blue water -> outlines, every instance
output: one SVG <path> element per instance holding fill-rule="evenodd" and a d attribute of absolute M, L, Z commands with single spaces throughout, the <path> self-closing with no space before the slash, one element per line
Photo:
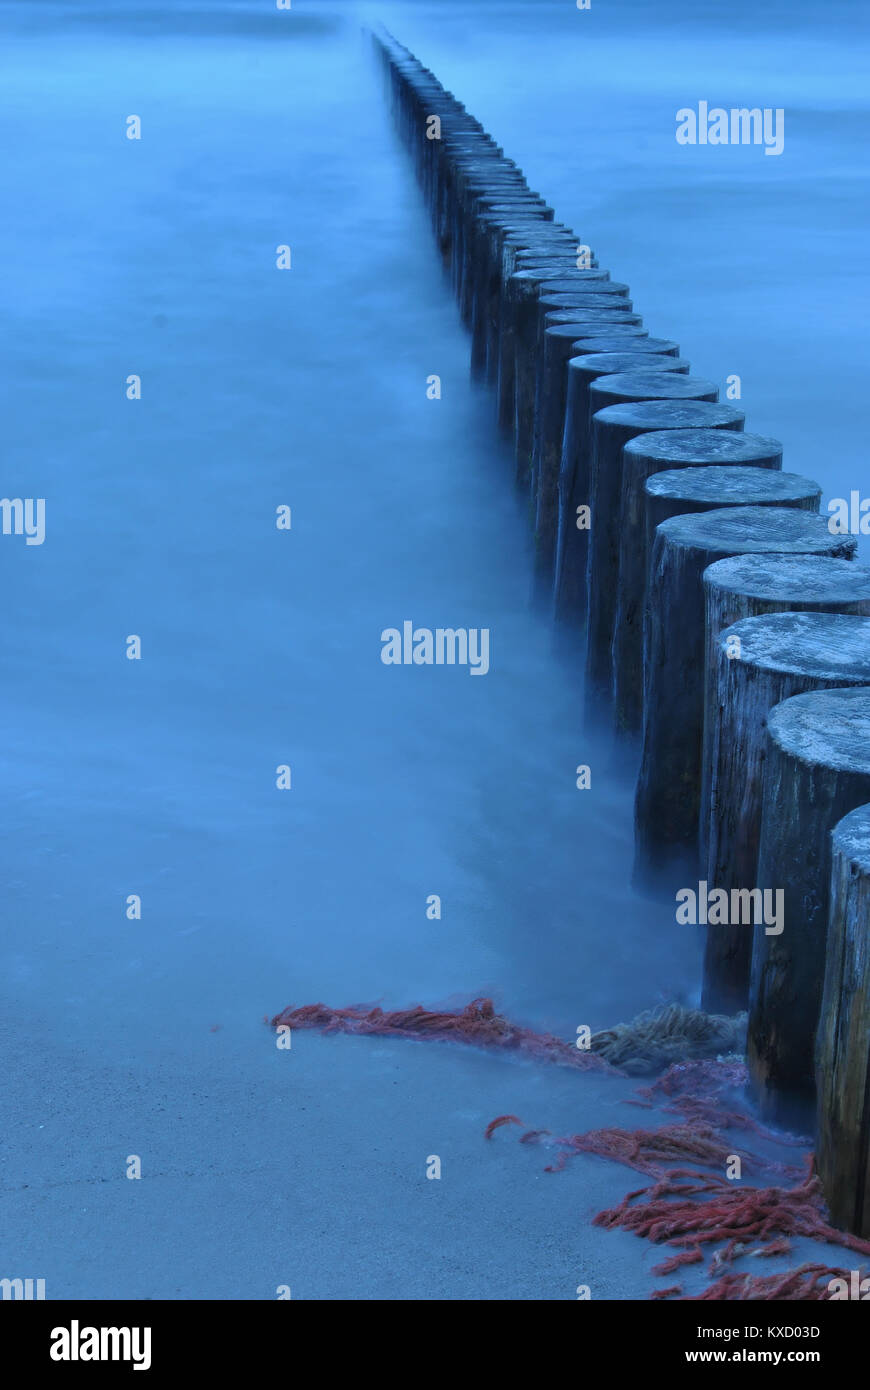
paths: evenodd
<path fill-rule="evenodd" d="M 0 537 L 3 594 L 3 1043 L 8 1112 L 0 1155 L 0 1275 L 45 1277 L 50 1297 L 272 1298 L 284 1282 L 297 1298 L 571 1298 L 583 1279 L 608 1298 L 647 1296 L 649 1252 L 631 1237 L 591 1230 L 587 1215 L 626 1190 L 622 1175 L 590 1159 L 590 1177 L 548 1180 L 540 1155 L 480 1143 L 483 1124 L 505 1109 L 554 1128 L 609 1123 L 623 1091 L 470 1052 L 300 1034 L 282 1055 L 261 1020 L 291 1002 L 445 1003 L 492 992 L 509 1016 L 567 1037 L 697 990 L 698 948 L 667 910 L 630 892 L 631 788 L 581 722 L 580 667 L 531 604 L 528 525 L 486 395 L 468 382 L 468 349 L 363 26 L 380 17 L 462 98 L 632 294 L 651 332 L 676 339 L 700 376 L 741 375 L 748 428 L 783 439 L 786 468 L 818 478 L 828 498 L 868 485 L 863 433 L 867 96 L 858 7 L 794 5 L 603 4 L 312 4 L 297 0 L 289 13 L 254 4 L 6 5 L 2 122 L 7 154 L 2 353 L 3 495 L 46 498 L 46 543 Z M 786 107 L 786 152 L 676 147 L 673 112 L 698 101 Z M 493 664 L 485 680 L 458 668 L 389 668 L 379 661 L 382 628 L 419 625 L 490 628 Z M 444 1159 L 441 1184 L 423 1179 L 430 1152 Z M 575 790 L 577 764 L 592 765 L 592 790 Z M 142 921 L 126 919 L 127 895 L 142 895 Z M 142 1156 L 142 1181 L 124 1177 L 129 1154 Z M 142 140 L 125 139 L 127 115 L 141 116 Z M 427 895 L 442 896 L 442 920 L 426 919 Z M 292 246 L 292 270 L 276 270 L 278 245 Z M 292 507 L 292 531 L 275 529 L 279 505 Z M 142 660 L 125 659 L 128 635 L 141 636 Z M 442 400 L 426 399 L 429 374 L 441 375 Z M 292 790 L 275 788 L 281 764 L 292 766 Z M 129 375 L 141 376 L 141 401 L 124 395 Z"/>

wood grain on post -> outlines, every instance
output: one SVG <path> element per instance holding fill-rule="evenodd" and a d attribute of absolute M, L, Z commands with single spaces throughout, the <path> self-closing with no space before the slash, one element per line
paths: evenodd
<path fill-rule="evenodd" d="M 751 1087 L 764 1118 L 788 1126 L 808 1124 L 814 1113 L 814 1046 L 825 974 L 832 860 L 831 832 L 847 814 L 870 801 L 870 692 L 862 687 L 812 691 L 789 698 L 770 712 L 763 784 L 762 817 L 757 884 L 761 890 L 780 895 L 782 932 L 754 931 L 747 1040 L 747 1059 Z"/>
<path fill-rule="evenodd" d="M 633 342 L 628 346 L 624 341 L 623 335 L 626 330 L 619 324 L 604 327 L 600 333 L 588 338 L 580 339 L 574 344 L 576 355 L 623 351 L 641 351 L 675 357 L 680 355 L 679 345 L 675 341 L 652 337 L 646 337 L 638 344 Z"/>
<path fill-rule="evenodd" d="M 856 539 L 832 535 L 822 516 L 797 509 L 766 507 L 732 507 L 670 518 L 658 527 L 651 557 L 644 626 L 644 713 L 641 763 L 635 801 L 635 883 L 674 888 L 674 875 L 699 872 L 698 842 L 704 711 L 704 600 L 702 575 L 707 566 L 727 556 L 753 554 L 825 555 L 844 558 L 854 555 Z"/>
<path fill-rule="evenodd" d="M 847 814 L 834 828 L 832 836 L 832 862 L 826 959 L 822 1001 L 816 1046 L 817 1130 L 815 1160 L 833 1225 L 870 1239 L 870 805 L 863 805 Z"/>
<path fill-rule="evenodd" d="M 642 487 L 640 514 L 647 550 L 651 548 L 658 525 L 673 516 L 707 511 L 724 506 L 790 506 L 818 513 L 822 490 L 817 482 L 802 475 L 762 466 L 723 464 L 663 470 L 648 477 Z"/>
<path fill-rule="evenodd" d="M 738 892 L 756 887 L 762 808 L 762 779 L 768 712 L 793 695 L 813 690 L 847 686 L 870 686 L 870 617 L 813 612 L 773 612 L 740 620 L 721 631 L 714 643 L 714 657 L 708 672 L 705 714 L 705 758 L 700 820 L 708 825 L 705 880 L 712 888 Z M 702 1007 L 710 1012 L 733 1013 L 747 1008 L 752 935 L 744 925 L 732 923 L 708 927 L 705 943 Z"/>

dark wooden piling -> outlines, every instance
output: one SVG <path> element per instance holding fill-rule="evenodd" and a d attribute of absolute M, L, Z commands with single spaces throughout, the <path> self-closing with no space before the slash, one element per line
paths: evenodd
<path fill-rule="evenodd" d="M 635 802 L 635 883 L 674 890 L 674 875 L 697 874 L 699 867 L 698 839 L 704 709 L 704 600 L 702 578 L 705 567 L 727 556 L 753 554 L 827 555 L 846 559 L 855 553 L 855 538 L 832 536 L 822 516 L 797 509 L 766 507 L 731 507 L 670 518 L 658 527 L 651 557 L 644 627 L 644 713 L 641 763 Z"/>
<path fill-rule="evenodd" d="M 833 829 L 826 959 L 822 1001 L 816 1047 L 817 1130 L 815 1160 L 833 1225 L 870 1239 L 870 938 L 870 805 L 863 805 L 847 814 Z"/>
<path fill-rule="evenodd" d="M 811 1123 L 814 1109 L 814 1047 L 825 969 L 832 861 L 831 833 L 845 816 L 870 801 L 870 691 L 862 688 L 840 688 L 795 695 L 769 712 L 764 781 L 757 887 L 781 895 L 783 930 L 778 934 L 754 932 L 746 1054 L 751 1086 L 763 1118 L 786 1125 Z"/>
<path fill-rule="evenodd" d="M 711 711 L 715 696 L 710 681 L 716 666 L 716 642 L 721 631 L 742 619 L 774 612 L 815 612 L 870 616 L 870 569 L 851 560 L 814 555 L 755 554 L 733 556 L 713 563 L 702 573 L 705 611 L 705 711 Z M 699 830 L 702 869 L 710 883 L 723 878 L 728 868 L 712 838 L 710 777 L 713 757 L 707 736 L 714 720 L 706 717 L 702 765 L 703 770 Z"/>
<path fill-rule="evenodd" d="M 531 483 L 535 508 L 536 576 L 542 586 L 552 589 L 554 577 L 558 508 L 558 486 L 564 433 L 568 376 L 567 363 L 573 355 L 573 334 L 578 326 L 576 322 L 553 322 L 554 315 L 547 313 L 547 326 L 543 335 L 537 376 L 531 468 Z M 690 397 L 690 390 L 661 390 L 660 396 Z M 655 374 L 650 371 L 645 377 L 651 382 Z M 670 377 L 673 373 L 666 371 L 663 376 Z M 570 320 L 572 311 L 565 311 Z"/>
<path fill-rule="evenodd" d="M 555 611 L 559 618 L 584 625 L 586 616 L 586 573 L 589 529 L 581 509 L 589 506 L 590 452 L 589 385 L 601 376 L 640 370 L 689 372 L 689 364 L 674 353 L 656 353 L 648 348 L 651 342 L 676 350 L 676 345 L 657 339 L 646 339 L 617 351 L 610 350 L 572 357 L 568 362 L 561 458 L 558 482 L 558 506 L 554 590 Z"/>
<path fill-rule="evenodd" d="M 728 894 L 754 888 L 758 877 L 758 849 L 761 825 L 762 775 L 768 714 L 773 707 L 795 694 L 840 686 L 870 686 L 870 618 L 829 613 L 780 611 L 742 619 L 718 632 L 706 681 L 704 781 L 702 787 L 701 822 L 708 825 L 705 881 Z M 733 1013 L 747 1008 L 752 935 L 744 924 L 731 922 L 708 928 L 705 942 L 702 1005 L 711 1012 Z"/>
<path fill-rule="evenodd" d="M 468 239 L 462 266 L 460 297 L 460 311 L 472 334 L 472 365 L 475 366 L 485 359 L 487 347 L 487 326 L 494 312 L 494 305 L 497 298 L 503 247 L 511 237 L 521 240 L 545 223 L 531 212 L 523 214 L 518 211 L 513 213 L 486 213 L 475 218 Z"/>
<path fill-rule="evenodd" d="M 817 483 L 800 475 L 756 467 L 723 464 L 664 471 L 650 476 L 640 489 L 632 476 L 631 465 L 635 461 L 624 454 L 622 502 L 620 512 L 620 561 L 617 610 L 613 638 L 613 695 L 615 724 L 621 735 L 634 736 L 641 732 L 643 701 L 643 647 L 642 616 L 646 585 L 647 559 L 658 524 L 672 516 L 716 509 L 723 506 L 791 506 L 810 511 L 818 511 L 822 491 Z M 638 516 L 645 502 L 645 515 Z"/>
<path fill-rule="evenodd" d="M 586 669 L 586 697 L 596 705 L 596 717 L 600 716 L 598 705 L 602 698 L 610 703 L 613 676 L 612 657 L 619 577 L 620 523 L 619 511 L 622 492 L 622 448 L 627 441 L 620 427 L 606 415 L 598 419 L 599 414 L 615 406 L 654 400 L 717 402 L 719 392 L 714 382 L 699 377 L 635 372 L 620 376 L 599 378 L 589 389 L 589 407 L 592 418 L 592 446 L 590 463 L 589 500 L 592 511 L 592 522 L 589 536 Z"/>
<path fill-rule="evenodd" d="M 574 355 L 573 344 L 575 340 L 603 328 L 614 331 L 618 330 L 627 338 L 649 336 L 637 317 L 608 309 L 595 308 L 572 311 L 567 314 L 569 322 L 551 325 L 544 334 L 539 350 L 535 337 L 530 344 L 517 335 L 515 365 L 517 482 L 530 486 L 533 474 L 534 448 L 537 427 L 536 419 L 539 397 L 543 408 L 544 387 L 543 382 L 544 374 L 552 374 L 558 393 L 558 383 L 570 357 Z M 558 430 L 558 426 L 547 426 Z"/>
<path fill-rule="evenodd" d="M 507 248 L 524 244 L 545 221 L 543 212 L 536 214 L 530 210 L 523 214 L 518 204 L 512 209 L 505 205 L 475 217 L 467 255 L 465 290 L 470 307 L 469 322 L 472 333 L 472 366 L 485 366 L 495 352 L 495 332 L 499 314 L 503 267 Z M 494 368 L 490 367 L 487 374 L 494 379 Z"/>
<path fill-rule="evenodd" d="M 547 268 L 527 269 L 511 272 L 503 282 L 494 355 L 496 363 L 495 381 L 497 397 L 497 418 L 502 433 L 513 433 L 515 421 L 515 365 L 516 339 L 522 325 L 531 325 L 535 321 L 537 297 L 541 287 L 550 283 L 564 283 L 564 267 L 551 266 Z M 575 272 L 583 278 L 576 283 L 591 285 L 605 283 L 609 278 L 609 272 L 601 269 Z"/>
<path fill-rule="evenodd" d="M 619 524 L 618 599 L 614 627 L 613 668 L 613 693 L 616 728 L 632 737 L 639 733 L 642 720 L 643 613 L 653 529 L 649 529 L 650 500 L 645 489 L 646 480 L 665 471 L 728 466 L 750 466 L 772 470 L 781 469 L 782 447 L 779 442 L 762 436 L 732 431 L 661 431 L 631 440 L 623 450 Z M 676 508 L 669 515 L 701 508 L 691 504 Z"/>
<path fill-rule="evenodd" d="M 621 464 L 623 447 L 636 437 L 662 433 L 705 434 L 709 430 L 742 431 L 745 418 L 743 412 L 731 405 L 699 401 L 681 402 L 655 400 L 609 407 L 598 412 L 598 420 L 591 417 L 590 465 L 597 431 L 606 432 L 607 437 L 602 439 L 602 447 L 610 458 L 618 458 Z M 609 696 L 607 687 L 598 691 L 586 686 L 584 696 L 587 719 L 597 723 L 601 715 L 601 701 Z M 589 338 L 576 342 L 575 347 L 587 346 L 593 340 Z M 587 622 L 588 618 L 588 584 L 589 568 L 587 562 Z M 614 330 L 607 328 L 608 338 Z"/>

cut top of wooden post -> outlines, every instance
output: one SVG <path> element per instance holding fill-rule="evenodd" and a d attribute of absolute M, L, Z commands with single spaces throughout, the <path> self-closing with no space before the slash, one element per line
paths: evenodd
<path fill-rule="evenodd" d="M 733 661 L 760 670 L 791 675 L 821 683 L 850 685 L 870 683 L 870 617 L 808 612 L 777 612 L 741 619 L 721 632 L 715 642 L 721 657 L 728 659 L 732 649 L 740 653 Z"/>
<path fill-rule="evenodd" d="M 577 355 L 595 354 L 622 351 L 624 343 L 624 329 L 607 327 L 602 335 L 576 341 L 574 345 Z M 679 356 L 679 345 L 672 341 L 657 338 L 643 337 L 639 343 L 632 343 L 631 349 L 625 348 L 631 352 L 642 351 L 646 353 L 673 356 Z"/>
<path fill-rule="evenodd" d="M 526 268 L 513 272 L 509 278 L 511 282 L 515 282 L 520 286 L 529 283 L 535 287 L 547 285 L 551 282 L 561 286 L 568 282 L 575 284 L 610 282 L 610 272 L 604 269 L 587 269 L 571 271 L 566 267 L 555 265 L 536 268 Z"/>
<path fill-rule="evenodd" d="M 629 293 L 629 285 L 609 280 L 572 282 L 569 278 L 559 278 L 541 283 L 539 287 L 539 300 L 553 308 L 570 307 L 578 296 L 582 302 L 601 297 L 614 297 L 627 300 Z"/>
<path fill-rule="evenodd" d="M 603 408 L 608 408 L 625 401 L 634 401 L 658 397 L 670 400 L 691 400 L 706 399 L 710 402 L 715 402 L 719 392 L 714 382 L 693 376 L 638 370 L 599 377 L 590 390 L 590 409 L 594 413 Z"/>
<path fill-rule="evenodd" d="M 750 616 L 755 605 L 767 612 L 772 606 L 785 610 L 792 604 L 799 604 L 803 611 L 817 606 L 820 610 L 870 614 L 870 568 L 845 559 L 814 555 L 737 555 L 716 561 L 704 571 L 703 582 L 708 591 L 715 590 L 733 597 L 731 608 Z"/>
<path fill-rule="evenodd" d="M 593 379 L 599 376 L 650 370 L 656 373 L 674 371 L 687 375 L 690 364 L 680 357 L 644 352 L 640 356 L 633 346 L 626 345 L 620 350 L 585 354 L 572 357 L 568 363 L 569 374 L 579 373 L 584 378 Z"/>
<path fill-rule="evenodd" d="M 854 554 L 857 544 L 856 537 L 832 535 L 825 519 L 816 513 L 793 508 L 748 506 L 724 508 L 672 517 L 659 525 L 657 534 L 671 545 L 708 553 L 726 555 L 773 552 L 784 554 L 824 554 L 845 557 Z"/>
<path fill-rule="evenodd" d="M 773 469 L 781 469 L 782 445 L 778 440 L 748 432 L 726 432 L 701 428 L 692 429 L 656 431 L 639 436 L 624 447 L 628 453 L 658 464 L 658 468 L 646 471 L 671 470 L 675 468 L 702 467 L 709 465 L 748 465 Z"/>
<path fill-rule="evenodd" d="M 870 776 L 870 691 L 860 687 L 812 691 L 791 697 L 775 707 L 768 717 L 769 736 L 783 752 L 806 767 L 822 768 L 859 776 Z"/>
<path fill-rule="evenodd" d="M 674 503 L 724 505 L 789 505 L 797 502 L 814 503 L 808 510 L 817 510 L 822 490 L 816 482 L 798 474 L 751 466 L 725 464 L 665 470 L 654 474 L 645 481 L 644 490 L 650 498 L 667 500 Z"/>
<path fill-rule="evenodd" d="M 746 414 L 732 405 L 694 400 L 683 401 L 647 399 L 603 407 L 596 415 L 598 425 L 624 429 L 631 438 L 637 433 L 646 431 L 679 430 L 689 428 L 722 428 L 741 431 Z"/>

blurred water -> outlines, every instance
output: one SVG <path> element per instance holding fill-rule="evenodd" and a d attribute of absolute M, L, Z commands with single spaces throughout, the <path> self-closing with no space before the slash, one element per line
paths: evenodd
<path fill-rule="evenodd" d="M 276 1150 L 313 1164 L 289 1223 L 305 1225 L 312 1297 L 335 1297 L 345 1273 L 348 1210 L 369 1201 L 362 1227 L 383 1242 L 419 1218 L 381 1169 L 352 1197 L 346 1168 L 319 1153 L 342 1085 L 365 1156 L 376 1128 L 396 1152 L 412 1119 L 385 1104 L 380 1067 L 412 1075 L 444 1103 L 442 1144 L 471 1142 L 463 1105 L 504 1063 L 340 1040 L 297 1044 L 291 1063 L 311 1103 L 276 1137 L 273 1114 L 291 1085 L 260 1019 L 294 1001 L 432 1003 L 493 991 L 509 1015 L 568 1036 L 697 988 L 697 948 L 666 909 L 630 892 L 631 790 L 580 721 L 579 669 L 529 603 L 528 520 L 510 485 L 512 462 L 494 435 L 491 399 L 468 384 L 468 351 L 363 27 L 379 16 L 466 102 L 632 293 L 652 333 L 677 338 L 699 375 L 742 374 L 748 428 L 784 439 L 786 468 L 815 475 L 830 496 L 864 485 L 861 333 L 867 89 L 854 38 L 863 17 L 852 7 L 799 7 L 730 7 L 607 5 L 295 4 L 289 13 L 239 3 L 130 7 L 7 4 L 2 116 L 9 214 L 2 226 L 4 495 L 46 498 L 46 544 L 2 538 L 0 571 L 7 611 L 2 684 L 5 1038 L 21 1124 L 6 1148 L 3 1185 L 14 1197 L 3 1260 L 49 1276 L 49 1295 L 152 1296 L 190 1260 L 168 1296 L 268 1297 L 246 1274 L 273 1220 Z M 490 1229 L 475 1186 L 476 1151 L 460 1190 L 465 1235 L 449 1234 L 456 1213 L 422 1241 L 416 1264 L 388 1277 L 362 1240 L 349 1297 L 574 1296 L 518 1279 L 513 1236 Z M 700 100 L 787 106 L 785 154 L 777 161 L 754 149 L 682 150 L 673 143 L 674 110 Z M 491 672 L 382 666 L 379 633 L 408 619 L 418 625 L 490 628 Z M 143 1149 L 179 1180 L 174 1231 L 159 1243 L 167 1196 L 128 1209 L 122 1159 Z M 506 1281 L 493 1296 L 473 1264 L 432 1285 L 419 1271 L 432 1245 L 463 1237 L 476 1244 Z M 197 1183 L 205 1132 L 229 1174 L 220 1199 Z M 204 1232 L 216 1200 L 236 1239 L 234 1274 Z M 543 1240 L 560 1226 L 558 1192 L 534 1218 Z M 563 1081 L 522 1080 L 564 1105 Z M 575 790 L 574 767 L 592 764 L 592 791 Z M 124 917 L 129 893 L 142 894 L 142 923 Z M 275 790 L 276 767 L 292 765 L 293 791 Z M 292 245 L 292 271 L 274 269 L 278 244 Z M 128 374 L 142 375 L 142 401 L 124 399 Z M 292 506 L 292 532 L 274 528 L 278 505 Z M 125 639 L 141 635 L 143 660 L 125 660 Z M 426 400 L 428 374 L 442 376 L 443 400 Z M 426 897 L 442 896 L 443 920 L 426 920 Z M 141 142 L 123 136 L 130 113 L 142 116 Z M 50 1205 L 21 1206 L 25 1183 Z"/>

